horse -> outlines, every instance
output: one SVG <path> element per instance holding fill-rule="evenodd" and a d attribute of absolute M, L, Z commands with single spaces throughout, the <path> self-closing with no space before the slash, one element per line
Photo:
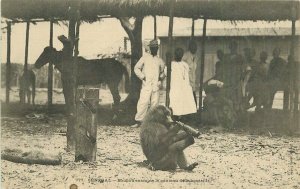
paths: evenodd
<path fill-rule="evenodd" d="M 20 103 L 26 103 L 26 97 L 27 95 L 27 100 L 28 104 L 30 104 L 31 98 L 31 94 L 32 92 L 32 103 L 34 106 L 35 102 L 35 84 L 36 78 L 35 73 L 31 70 L 27 70 L 27 73 L 23 72 L 23 73 L 19 79 L 20 86 L 19 95 L 20 99 Z M 31 87 L 31 91 L 30 90 Z"/>
<path fill-rule="evenodd" d="M 121 80 L 123 75 L 125 75 L 125 89 L 128 89 L 129 83 L 129 76 L 126 67 L 122 63 L 118 61 L 113 58 L 97 59 L 86 59 L 82 57 L 77 57 L 77 65 L 78 71 L 76 76 L 77 78 L 77 85 L 94 85 L 103 83 L 107 84 L 113 97 L 114 104 L 115 106 L 119 104 L 121 99 L 119 93 L 118 86 Z M 43 51 L 34 64 L 35 68 L 39 69 L 43 66 L 48 63 L 53 63 L 56 69 L 60 71 L 63 75 L 62 68 L 63 62 L 67 59 L 62 51 L 57 51 L 54 47 L 46 46 Z"/>

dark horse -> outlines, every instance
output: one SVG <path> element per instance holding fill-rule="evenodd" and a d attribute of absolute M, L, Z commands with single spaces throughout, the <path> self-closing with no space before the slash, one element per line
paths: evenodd
<path fill-rule="evenodd" d="M 32 104 L 35 104 L 35 84 L 36 78 L 35 73 L 31 70 L 27 70 L 27 73 L 23 72 L 23 73 L 19 79 L 20 89 L 19 91 L 20 103 L 25 103 L 26 99 L 26 95 L 27 97 L 28 102 L 30 105 L 31 97 L 31 93 L 32 95 Z M 30 86 L 31 88 L 32 91 L 30 91 Z"/>
<path fill-rule="evenodd" d="M 126 81 L 125 84 L 125 88 L 127 89 L 129 85 L 129 78 L 127 70 L 125 66 L 120 62 L 112 58 L 100 59 L 94 59 L 88 60 L 82 57 L 78 57 L 78 62 L 77 85 L 93 85 L 103 83 L 107 84 L 111 92 L 114 101 L 114 105 L 118 105 L 120 102 L 120 97 L 118 87 L 124 73 Z M 58 51 L 54 48 L 49 46 L 44 48 L 44 50 L 35 63 L 35 68 L 40 68 L 44 65 L 50 62 L 54 64 L 55 68 L 59 70 L 62 74 L 62 65 L 65 59 L 63 51 Z"/>

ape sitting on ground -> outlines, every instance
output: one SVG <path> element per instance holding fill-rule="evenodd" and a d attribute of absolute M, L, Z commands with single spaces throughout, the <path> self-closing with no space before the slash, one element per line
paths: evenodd
<path fill-rule="evenodd" d="M 143 151 L 148 161 L 152 167 L 156 170 L 173 170 L 177 168 L 177 164 L 181 168 L 187 170 L 193 170 L 199 163 L 194 163 L 188 166 L 183 150 L 194 143 L 194 139 L 193 136 L 182 130 L 180 126 L 174 123 L 171 117 L 171 111 L 167 108 L 163 106 L 156 106 L 149 111 L 143 121 L 141 128 L 140 136 L 141 144 Z"/>

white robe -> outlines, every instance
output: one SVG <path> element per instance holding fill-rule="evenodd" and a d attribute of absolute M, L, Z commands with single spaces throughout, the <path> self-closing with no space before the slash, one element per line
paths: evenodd
<path fill-rule="evenodd" d="M 194 113 L 198 112 L 197 111 L 196 105 L 194 100 L 192 88 L 189 81 L 189 67 L 187 63 L 183 61 L 179 62 L 174 62 L 174 60 L 171 64 L 172 68 L 171 78 L 170 93 L 169 98 L 170 96 L 170 107 L 173 111 L 173 115 L 184 115 Z"/>

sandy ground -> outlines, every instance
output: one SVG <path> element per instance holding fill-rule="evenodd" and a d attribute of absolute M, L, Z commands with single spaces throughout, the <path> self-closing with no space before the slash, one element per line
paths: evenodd
<path fill-rule="evenodd" d="M 33 188 L 67 189 L 70 185 L 75 183 L 80 189 L 91 188 L 190 188 L 281 188 L 300 188 L 300 138 L 281 135 L 269 135 L 265 133 L 261 135 L 248 134 L 244 132 L 215 132 L 203 129 L 202 138 L 196 139 L 196 143 L 185 151 L 187 157 L 190 162 L 198 162 L 199 166 L 191 172 L 180 170 L 174 172 L 151 171 L 142 163 L 145 159 L 139 143 L 139 128 L 132 128 L 128 126 L 116 126 L 98 125 L 97 136 L 97 161 L 90 163 L 74 162 L 74 154 L 65 151 L 66 143 L 66 137 L 60 134 L 66 131 L 66 121 L 63 115 L 59 114 L 46 115 L 42 114 L 39 118 L 14 117 L 10 116 L 1 117 L 1 149 L 8 148 L 19 148 L 25 150 L 31 150 L 35 149 L 54 154 L 62 153 L 62 164 L 58 166 L 30 165 L 10 162 L 5 160 L 1 160 L 1 187 L 6 189 Z M 45 98 L 47 93 L 46 89 L 37 89 L 37 103 L 42 104 L 46 102 Z M 103 90 L 100 94 L 103 103 L 111 103 L 112 99 L 108 91 Z M 56 90 L 54 103 L 63 103 L 63 98 L 61 90 Z M 13 88 L 11 100 L 18 101 L 18 90 Z M 275 105 L 279 107 L 282 95 L 278 94 Z M 4 99 L 5 93 L 1 90 L 1 100 Z M 127 96 L 122 94 L 123 99 Z"/>
<path fill-rule="evenodd" d="M 1 136 L 1 148 L 18 148 L 31 150 L 36 149 L 49 153 L 61 153 L 63 158 L 62 164 L 58 166 L 32 165 L 13 163 L 5 160 L 1 160 L 2 188 L 6 189 L 29 188 L 49 188 L 66 189 L 73 183 L 77 184 L 80 189 L 85 188 L 196 188 L 281 188 L 299 188 L 300 184 L 300 138 L 294 138 L 286 136 L 276 137 L 227 133 L 228 132 L 216 133 L 205 131 L 201 139 L 196 139 L 196 143 L 185 151 L 187 157 L 190 162 L 198 162 L 199 166 L 191 172 L 179 170 L 175 172 L 152 171 L 146 168 L 143 164 L 144 157 L 139 143 L 139 128 L 131 128 L 127 126 L 98 126 L 97 139 L 97 161 L 92 163 L 74 162 L 74 154 L 65 152 L 66 137 L 56 134 L 66 130 L 66 122 L 62 115 L 52 115 L 39 119 L 17 118 L 2 117 Z"/>

